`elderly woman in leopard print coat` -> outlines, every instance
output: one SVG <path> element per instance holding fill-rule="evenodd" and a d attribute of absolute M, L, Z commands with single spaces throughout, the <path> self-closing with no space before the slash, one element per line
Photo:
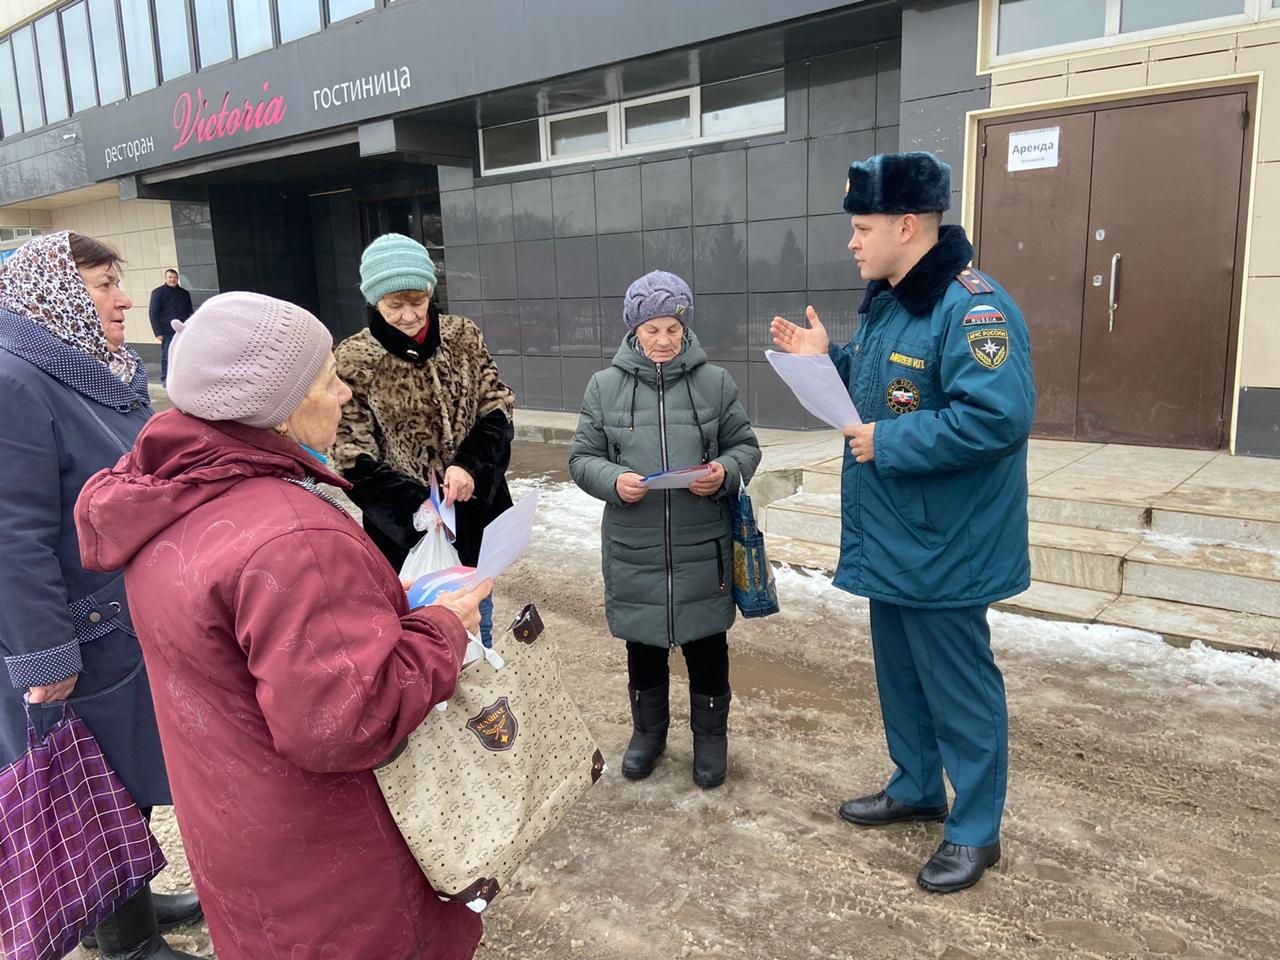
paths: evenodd
<path fill-rule="evenodd" d="M 513 435 L 514 392 L 501 380 L 478 327 L 467 318 L 441 314 L 431 299 L 436 283 L 435 268 L 425 247 L 405 235 L 387 234 L 376 239 L 362 253 L 360 290 L 373 310 L 368 328 L 342 342 L 335 351 L 339 375 L 354 394 L 344 408 L 333 453 L 334 465 L 353 486 L 351 497 L 362 510 L 365 529 L 397 570 L 420 535 L 411 522 L 416 509 L 428 498 L 431 473 L 443 477 L 442 495 L 457 508 L 456 548 L 462 564 L 475 565 L 484 527 L 512 504 L 505 477 Z M 491 636 L 491 600 L 482 605 L 482 637 Z"/>

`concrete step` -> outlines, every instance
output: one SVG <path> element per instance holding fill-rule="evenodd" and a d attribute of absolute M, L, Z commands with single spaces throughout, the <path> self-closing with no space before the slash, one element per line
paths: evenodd
<path fill-rule="evenodd" d="M 839 457 L 831 460 L 809 466 L 803 470 L 802 481 L 802 488 L 804 493 L 834 495 L 839 495 L 842 469 L 842 461 Z"/>
<path fill-rule="evenodd" d="M 1140 534 L 1128 534 L 1063 525 L 1033 522 L 1029 526 L 1030 554 L 1033 580 L 1117 595 L 1122 591 L 1124 557 L 1143 540 Z"/>
<path fill-rule="evenodd" d="M 766 555 L 772 564 L 784 564 L 818 570 L 833 574 L 839 561 L 839 546 L 811 542 L 771 533 L 765 533 Z"/>
<path fill-rule="evenodd" d="M 1027 591 L 996 604 L 1001 609 L 1046 619 L 1080 622 L 1094 622 L 1117 599 L 1115 594 L 1052 583 L 1033 581 Z"/>
<path fill-rule="evenodd" d="M 1180 540 L 1148 538 L 1131 549 L 1125 557 L 1122 594 L 1130 596 L 1194 603 L 1198 605 L 1280 618 L 1280 553 L 1218 544 L 1202 544 Z"/>
<path fill-rule="evenodd" d="M 1096 618 L 1098 622 L 1134 628 L 1158 634 L 1169 643 L 1181 646 L 1197 641 L 1219 649 L 1256 655 L 1280 656 L 1280 619 L 1177 602 L 1121 595 Z"/>
<path fill-rule="evenodd" d="M 1153 532 L 1164 536 L 1255 548 L 1280 551 L 1280 521 L 1245 515 L 1227 515 L 1155 506 L 1151 513 L 1150 527 Z"/>
<path fill-rule="evenodd" d="M 762 529 L 770 533 L 802 541 L 838 547 L 840 540 L 840 500 L 838 495 L 806 493 L 795 494 L 769 503 L 764 510 L 758 512 L 758 521 Z"/>
<path fill-rule="evenodd" d="M 1029 497 L 1028 506 L 1029 520 L 1036 522 L 1098 530 L 1126 532 L 1139 531 L 1149 526 L 1150 508 L 1141 505 L 1106 502 L 1084 499 L 1070 499 L 1038 495 L 1033 492 Z"/>

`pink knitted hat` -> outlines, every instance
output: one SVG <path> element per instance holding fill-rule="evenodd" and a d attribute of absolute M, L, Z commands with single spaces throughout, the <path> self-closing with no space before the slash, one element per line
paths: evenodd
<path fill-rule="evenodd" d="M 167 387 L 174 406 L 192 416 L 211 421 L 227 420 L 269 429 L 283 423 L 298 407 L 324 367 L 333 347 L 332 335 L 314 315 L 299 306 L 261 294 L 237 291 L 216 295 L 201 305 L 187 321 L 173 321 L 177 335 L 171 343 Z"/>

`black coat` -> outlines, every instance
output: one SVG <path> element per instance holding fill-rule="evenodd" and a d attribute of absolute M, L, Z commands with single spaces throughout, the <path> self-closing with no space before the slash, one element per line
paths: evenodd
<path fill-rule="evenodd" d="M 171 287 L 166 284 L 154 289 L 151 294 L 149 308 L 149 317 L 153 332 L 158 338 L 174 334 L 171 324 L 172 319 L 186 321 L 194 312 L 191 297 L 188 291 L 180 286 Z"/>
<path fill-rule="evenodd" d="M 0 397 L 10 414 L 0 435 L 0 649 L 8 672 L 0 686 L 0 763 L 10 763 L 28 749 L 22 694 L 31 686 L 49 685 L 79 673 L 70 702 L 74 713 L 84 720 L 135 802 L 144 807 L 171 803 L 142 653 L 129 614 L 123 572 L 97 573 L 83 569 L 73 511 L 80 491 L 91 474 L 115 464 L 129 448 L 151 414 L 145 373 L 140 364 L 132 384 L 126 385 L 95 360 L 66 345 L 27 318 L 0 309 Z M 39 733 L 62 716 L 63 703 L 31 707 Z"/>

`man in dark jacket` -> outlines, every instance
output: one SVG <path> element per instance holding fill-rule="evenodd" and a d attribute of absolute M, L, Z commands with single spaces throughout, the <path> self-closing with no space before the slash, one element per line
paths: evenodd
<path fill-rule="evenodd" d="M 174 332 L 172 325 L 173 320 L 186 321 L 194 312 L 190 293 L 179 284 L 179 275 L 176 269 L 168 269 L 165 274 L 165 284 L 152 290 L 149 307 L 149 317 L 153 332 L 161 344 L 161 368 L 160 381 L 163 386 L 167 380 L 168 355 Z"/>
<path fill-rule="evenodd" d="M 878 156 L 851 166 L 843 209 L 852 215 L 851 251 L 869 285 L 860 312 L 862 321 L 848 346 L 833 345 L 812 307 L 807 330 L 776 317 L 771 330 L 778 347 L 792 353 L 829 354 L 865 423 L 852 429 L 842 477 L 842 548 L 834 585 L 870 599 L 872 643 L 886 739 L 896 770 L 882 791 L 844 803 L 839 814 L 856 825 L 877 826 L 903 821 L 945 822 L 944 841 L 916 879 L 927 890 L 946 893 L 972 886 L 1000 857 L 999 832 L 1007 780 L 1007 713 L 1003 680 L 990 649 L 987 605 L 1024 591 L 1029 583 L 1026 446 L 1034 415 L 1035 394 L 1027 327 L 1015 303 L 994 281 L 968 266 L 974 252 L 961 227 L 940 225 L 950 201 L 950 169 L 929 153 Z M 949 812 L 943 770 L 956 792 Z"/>

